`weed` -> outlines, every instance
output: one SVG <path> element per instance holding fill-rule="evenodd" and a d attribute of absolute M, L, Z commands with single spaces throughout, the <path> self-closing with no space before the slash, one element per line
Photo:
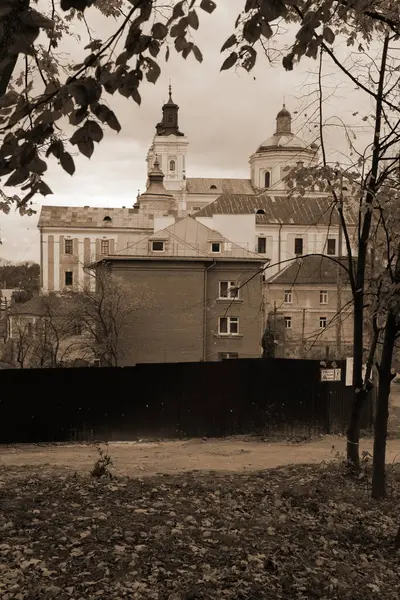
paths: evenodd
<path fill-rule="evenodd" d="M 107 477 L 112 478 L 112 474 L 109 469 L 113 466 L 113 462 L 108 452 L 108 444 L 106 444 L 106 448 L 105 450 L 99 446 L 97 448 L 98 454 L 99 452 L 99 457 L 90 473 L 92 477 L 100 478 L 103 477 Z"/>

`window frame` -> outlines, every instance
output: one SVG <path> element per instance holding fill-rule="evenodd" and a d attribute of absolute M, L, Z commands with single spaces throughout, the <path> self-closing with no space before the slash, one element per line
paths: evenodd
<path fill-rule="evenodd" d="M 319 303 L 322 305 L 327 305 L 328 303 L 328 290 L 320 290 L 319 295 Z"/>
<path fill-rule="evenodd" d="M 211 242 L 211 253 L 215 254 L 219 254 L 221 253 L 221 249 L 222 243 L 220 242 Z M 214 246 L 218 246 L 218 250 L 214 250 Z"/>
<path fill-rule="evenodd" d="M 73 255 L 73 239 L 68 238 L 64 240 L 64 254 L 71 255 Z"/>
<path fill-rule="evenodd" d="M 100 254 L 103 256 L 108 256 L 110 252 L 110 240 L 108 239 L 101 239 L 100 242 Z M 107 252 L 104 252 L 103 249 L 103 244 L 106 244 L 107 246 Z"/>
<path fill-rule="evenodd" d="M 176 172 L 176 163 L 175 159 L 170 159 L 169 162 L 169 172 Z M 171 164 L 174 167 L 172 168 L 171 169 Z"/>
<path fill-rule="evenodd" d="M 292 329 L 292 317 L 290 316 L 284 316 L 284 321 L 285 329 Z"/>
<path fill-rule="evenodd" d="M 166 244 L 165 245 L 165 240 L 151 240 L 151 251 L 157 253 L 161 253 L 165 252 L 165 248 Z M 162 246 L 162 248 L 160 249 L 156 249 L 154 248 L 154 244 L 161 244 Z"/>
<path fill-rule="evenodd" d="M 303 256 L 304 254 L 304 238 L 302 237 L 295 237 L 294 240 L 294 252 L 295 256 Z M 301 241 L 301 252 L 296 252 L 296 242 L 299 242 L 297 241 Z"/>
<path fill-rule="evenodd" d="M 267 245 L 266 242 L 267 241 L 265 236 L 258 236 L 257 239 L 257 253 L 260 254 L 266 254 Z M 263 244 L 264 250 L 260 250 L 260 241 L 263 241 Z"/>
<path fill-rule="evenodd" d="M 293 289 L 288 289 L 290 290 L 284 290 L 284 304 L 291 304 L 293 303 L 292 290 Z"/>
<path fill-rule="evenodd" d="M 322 329 L 326 329 L 327 325 L 327 317 L 319 317 L 319 328 Z"/>
<path fill-rule="evenodd" d="M 336 238 L 327 238 L 327 245 L 326 243 L 327 255 L 330 256 L 336 256 L 337 254 L 337 242 Z M 334 245 L 334 251 L 333 253 L 329 251 L 329 245 L 330 241 L 332 243 L 333 241 Z"/>
<path fill-rule="evenodd" d="M 218 320 L 218 335 L 223 336 L 235 336 L 239 335 L 239 317 L 233 316 L 227 316 L 225 317 L 219 317 Z M 226 332 L 221 331 L 221 323 L 226 320 Z M 237 326 L 236 327 L 236 331 L 232 332 L 232 324 Z"/>
<path fill-rule="evenodd" d="M 64 273 L 64 284 L 66 287 L 70 287 L 73 286 L 73 271 L 71 270 L 66 270 Z M 68 276 L 70 275 L 71 282 L 69 284 L 67 281 L 67 276 Z"/>
<path fill-rule="evenodd" d="M 240 298 L 240 291 L 238 288 L 237 282 L 231 280 L 229 281 L 225 280 L 221 280 L 220 282 L 219 280 L 219 300 L 239 300 Z M 228 284 L 226 290 L 226 295 L 222 295 L 221 289 L 222 285 L 220 284 Z M 236 291 L 236 294 L 231 293 Z"/>

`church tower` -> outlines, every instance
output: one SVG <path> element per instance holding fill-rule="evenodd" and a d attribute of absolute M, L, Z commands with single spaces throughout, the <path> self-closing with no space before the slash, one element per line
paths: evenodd
<path fill-rule="evenodd" d="M 173 193 L 179 204 L 179 212 L 186 211 L 186 158 L 188 142 L 186 137 L 179 129 L 179 123 L 178 118 L 179 106 L 173 102 L 171 86 L 169 86 L 169 98 L 167 103 L 162 106 L 162 120 L 156 126 L 156 133 L 147 156 L 148 172 L 149 176 L 152 169 L 157 155 L 160 168 L 164 174 L 164 184 L 165 188 Z"/>
<path fill-rule="evenodd" d="M 278 113 L 276 119 L 276 130 L 274 134 L 263 142 L 249 160 L 251 172 L 251 181 L 254 187 L 260 190 L 266 190 L 271 188 L 275 191 L 285 190 L 285 184 L 282 180 L 286 175 L 289 169 L 295 167 L 299 162 L 303 162 L 305 166 L 310 166 L 316 163 L 318 158 L 317 153 L 318 147 L 314 144 L 309 145 L 303 140 L 292 132 L 292 118 L 290 113 L 283 104 L 283 108 Z"/>
<path fill-rule="evenodd" d="M 164 174 L 161 170 L 157 155 L 155 158 L 154 164 L 149 174 L 148 182 L 146 191 L 140 195 L 138 202 L 139 206 L 139 212 L 143 213 L 152 217 L 158 217 L 172 215 L 176 215 L 177 209 L 177 205 L 172 193 L 166 189 L 163 182 L 164 178 Z"/>

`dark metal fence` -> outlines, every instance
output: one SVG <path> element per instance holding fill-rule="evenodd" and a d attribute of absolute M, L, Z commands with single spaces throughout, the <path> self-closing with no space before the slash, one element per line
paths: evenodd
<path fill-rule="evenodd" d="M 0 443 L 35 442 L 58 442 L 76 440 L 133 440 L 139 438 L 219 437 L 240 434 L 255 434 L 314 435 L 320 433 L 341 433 L 345 430 L 351 407 L 352 389 L 345 386 L 345 362 L 337 362 L 342 369 L 342 381 L 325 383 L 320 381 L 320 362 L 311 360 L 267 359 L 240 359 L 212 363 L 146 364 L 123 368 L 36 369 L 0 371 Z M 373 403 L 371 397 L 364 412 L 362 428 L 367 429 L 372 426 Z"/>

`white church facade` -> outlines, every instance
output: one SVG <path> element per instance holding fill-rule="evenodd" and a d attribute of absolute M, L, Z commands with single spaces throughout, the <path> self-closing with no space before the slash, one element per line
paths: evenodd
<path fill-rule="evenodd" d="M 162 108 L 162 120 L 156 125 L 156 132 L 147 155 L 148 178 L 145 192 L 139 196 L 134 206 L 109 209 L 89 207 L 43 206 L 38 225 L 40 231 L 42 288 L 44 293 L 73 289 L 78 290 L 84 285 L 94 289 L 94 283 L 85 267 L 98 259 L 124 252 L 131 245 L 152 233 L 168 227 L 178 219 L 189 215 L 247 250 L 261 255 L 270 265 L 268 277 L 279 271 L 284 261 L 303 254 L 321 252 L 336 256 L 345 254 L 345 248 L 339 248 L 339 224 L 329 207 L 330 199 L 313 192 L 301 201 L 288 197 L 283 180 L 288 171 L 299 163 L 310 165 L 318 162 L 318 147 L 314 144 L 309 145 L 291 131 L 291 114 L 284 106 L 277 116 L 275 133 L 260 144 L 249 160 L 249 178 L 189 178 L 186 173 L 189 167 L 189 141 L 179 128 L 179 106 L 173 102 L 170 88 L 168 101 Z"/>

